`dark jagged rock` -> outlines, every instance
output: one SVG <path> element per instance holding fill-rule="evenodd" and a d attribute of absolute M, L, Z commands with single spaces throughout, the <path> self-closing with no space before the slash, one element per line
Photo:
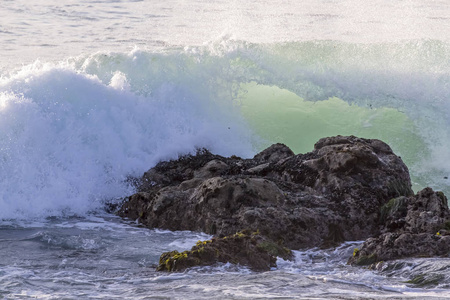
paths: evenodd
<path fill-rule="evenodd" d="M 362 246 L 361 249 L 355 250 L 353 257 L 349 259 L 349 264 L 362 265 L 369 265 L 380 261 L 384 261 L 408 257 L 417 257 L 446 256 L 450 255 L 450 213 L 447 202 L 447 199 L 442 192 L 435 192 L 430 188 L 426 188 L 414 196 L 406 197 L 400 197 L 392 199 L 381 208 L 381 221 L 383 224 L 382 234 L 378 236 L 367 239 Z"/>
<path fill-rule="evenodd" d="M 338 136 L 319 140 L 311 153 L 294 155 L 289 148 L 281 144 L 274 145 L 256 155 L 253 159 L 227 158 L 203 150 L 194 156 L 188 155 L 174 161 L 160 163 L 144 174 L 140 192 L 128 198 L 119 212 L 120 216 L 138 220 L 142 224 L 150 228 L 200 231 L 220 236 L 230 235 L 244 229 L 256 231 L 275 241 L 283 241 L 286 246 L 293 249 L 334 246 L 346 240 L 364 239 L 379 233 L 380 207 L 393 197 L 412 195 L 408 170 L 400 158 L 393 153 L 389 146 L 380 141 L 353 137 Z"/>
<path fill-rule="evenodd" d="M 293 151 L 290 148 L 283 144 L 279 143 L 275 144 L 274 144 L 268 148 L 259 153 L 255 155 L 253 159 L 258 162 L 262 163 L 269 162 L 267 163 L 275 162 L 275 163 L 287 158 L 291 157 L 295 155 Z"/>
<path fill-rule="evenodd" d="M 216 239 L 199 253 L 195 247 L 189 252 L 164 254 L 159 269 L 178 270 L 191 266 L 229 261 L 249 265 L 254 269 L 266 269 L 273 265 L 273 257 L 265 255 L 262 263 L 244 259 L 236 250 L 235 242 L 245 242 L 232 234 L 244 229 L 258 232 L 274 245 L 283 244 L 292 249 L 316 247 L 332 247 L 345 241 L 363 239 L 380 233 L 379 219 L 381 215 L 380 208 L 389 199 L 401 196 L 407 197 L 412 194 L 408 170 L 399 157 L 394 154 L 388 145 L 380 141 L 351 137 L 338 136 L 319 140 L 312 152 L 296 155 L 284 144 L 275 144 L 258 154 L 252 159 L 243 159 L 234 156 L 227 158 L 212 154 L 206 150 L 201 150 L 194 156 L 190 155 L 184 156 L 175 161 L 161 162 L 144 174 L 138 193 L 128 198 L 121 207 L 119 215 L 133 219 L 150 228 L 203 231 L 219 237 L 234 236 L 234 239 Z M 246 242 L 246 252 L 250 253 L 255 249 L 247 249 L 255 244 Z M 219 244 L 224 251 L 216 251 Z"/>
<path fill-rule="evenodd" d="M 262 236 L 258 232 L 251 233 L 248 231 L 243 231 L 235 234 L 221 238 L 216 238 L 206 241 L 200 241 L 189 251 L 185 251 L 181 253 L 174 251 L 163 253 L 160 258 L 159 265 L 157 271 L 182 271 L 190 267 L 197 266 L 212 265 L 220 262 L 224 263 L 229 262 L 247 266 L 256 271 L 267 271 L 276 266 L 276 256 L 286 259 L 292 259 L 292 252 L 288 249 Z"/>

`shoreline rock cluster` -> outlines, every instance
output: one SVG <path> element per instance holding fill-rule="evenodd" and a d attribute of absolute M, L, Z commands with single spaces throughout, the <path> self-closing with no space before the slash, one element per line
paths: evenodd
<path fill-rule="evenodd" d="M 203 148 L 195 155 L 187 155 L 173 161 L 161 162 L 145 173 L 140 182 L 138 193 L 126 198 L 118 213 L 121 217 L 133 219 L 149 228 L 201 231 L 215 236 L 211 241 L 200 242 L 189 251 L 181 253 L 174 251 L 162 254 L 158 270 L 179 271 L 198 265 L 209 265 L 218 262 L 231 262 L 246 265 L 255 270 L 267 270 L 274 266 L 277 255 L 289 259 L 291 249 L 295 250 L 316 247 L 329 248 L 351 240 L 366 240 L 363 246 L 349 259 L 349 263 L 361 265 L 374 263 L 378 261 L 418 255 L 448 255 L 450 238 L 450 215 L 445 196 L 428 188 L 413 196 L 408 168 L 388 145 L 381 141 L 350 136 L 337 136 L 322 139 L 316 142 L 313 152 L 295 155 L 285 144 L 275 144 L 250 159 L 244 159 L 234 156 L 228 158 L 213 154 Z M 421 245 L 418 249 L 414 241 Z"/>
<path fill-rule="evenodd" d="M 355 249 L 354 254 L 349 260 L 349 264 L 362 265 L 370 265 L 381 261 L 385 261 L 408 257 L 420 257 L 445 256 L 450 253 L 450 213 L 448 208 L 447 199 L 442 192 L 435 192 L 430 188 L 425 188 L 414 196 L 404 197 L 404 196 L 392 199 L 381 208 L 381 215 L 382 227 L 381 234 L 377 236 L 369 238 L 364 242 L 360 249 Z"/>

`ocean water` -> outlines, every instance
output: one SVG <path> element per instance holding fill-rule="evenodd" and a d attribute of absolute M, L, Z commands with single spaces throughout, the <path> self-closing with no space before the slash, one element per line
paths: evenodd
<path fill-rule="evenodd" d="M 140 175 L 160 160 L 174 158 L 203 146 L 218 154 L 250 157 L 274 142 L 284 142 L 297 153 L 309 152 L 318 138 L 339 134 L 381 139 L 389 144 L 409 167 L 415 191 L 428 185 L 450 195 L 450 5 L 447 1 L 334 1 L 216 1 L 90 0 L 44 1 L 6 0 L 0 2 L 0 261 L 0 297 L 7 299 L 125 299 L 370 299 L 450 298 L 450 258 L 400 260 L 375 271 L 347 266 L 345 261 L 362 241 L 348 242 L 336 249 L 298 251 L 294 262 L 278 261 L 278 267 L 270 272 L 254 273 L 245 268 L 228 264 L 207 268 L 196 268 L 180 274 L 155 273 L 154 268 L 162 251 L 189 249 L 197 240 L 209 238 L 202 233 L 149 230 L 105 212 L 104 205 L 134 192 L 128 178 Z M 414 286 L 405 281 L 423 274 L 438 281 L 437 285 Z"/>

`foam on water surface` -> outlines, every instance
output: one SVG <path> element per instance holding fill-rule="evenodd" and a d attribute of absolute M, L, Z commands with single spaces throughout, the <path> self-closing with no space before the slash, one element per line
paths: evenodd
<path fill-rule="evenodd" d="M 0 264 L 0 295 L 7 297 L 35 297 L 52 299 L 59 298 L 100 297 L 112 299 L 143 299 L 147 297 L 163 297 L 193 299 L 235 299 L 276 298 L 281 296 L 288 299 L 319 299 L 359 297 L 402 299 L 426 297 L 440 299 L 448 296 L 448 278 L 440 277 L 442 287 L 427 289 L 415 287 L 405 282 L 417 274 L 446 274 L 444 267 L 448 265 L 448 260 L 443 259 L 429 260 L 411 260 L 403 262 L 402 267 L 388 267 L 380 271 L 357 268 L 346 265 L 347 259 L 360 242 L 348 242 L 335 249 L 311 249 L 304 251 L 295 251 L 295 261 L 277 260 L 277 267 L 268 272 L 253 272 L 247 268 L 228 263 L 205 267 L 192 268 L 181 273 L 154 272 L 161 252 L 176 250 L 181 251 L 187 250 L 199 240 L 209 239 L 208 235 L 189 231 L 177 232 L 140 228 L 135 224 L 110 215 L 98 216 L 63 218 L 50 218 L 32 227 L 28 224 L 17 224 L 13 227 L 0 225 L 0 247 L 3 254 Z"/>

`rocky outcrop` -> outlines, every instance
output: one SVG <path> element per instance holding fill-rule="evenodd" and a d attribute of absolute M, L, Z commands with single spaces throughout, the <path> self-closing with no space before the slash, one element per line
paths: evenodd
<path fill-rule="evenodd" d="M 381 207 L 393 198 L 410 197 L 412 193 L 408 170 L 400 158 L 393 153 L 389 146 L 381 141 L 354 137 L 336 136 L 319 140 L 311 153 L 296 155 L 284 144 L 275 144 L 258 154 L 252 159 L 244 159 L 234 156 L 227 158 L 202 150 L 195 155 L 184 156 L 174 161 L 162 162 L 145 173 L 141 181 L 139 192 L 127 198 L 119 212 L 120 216 L 133 219 L 150 228 L 200 231 L 212 234 L 218 238 L 232 235 L 244 229 L 256 232 L 280 245 L 295 249 L 335 246 L 346 240 L 359 240 L 380 234 Z"/>
<path fill-rule="evenodd" d="M 163 253 L 160 258 L 159 265 L 157 271 L 182 271 L 189 267 L 198 266 L 211 265 L 220 262 L 224 263 L 229 262 L 247 266 L 255 271 L 267 271 L 276 266 L 276 261 L 277 257 L 281 257 L 287 260 L 292 258 L 292 253 L 290 249 L 285 248 L 261 235 L 257 232 L 242 231 L 235 234 L 221 238 L 215 238 L 211 240 L 204 241 L 200 241 L 189 251 L 185 251 L 181 253 L 174 251 Z"/>
<path fill-rule="evenodd" d="M 426 188 L 418 193 L 414 196 L 406 197 L 400 197 L 392 199 L 381 208 L 381 221 L 383 226 L 381 235 L 367 239 L 360 249 L 355 249 L 354 254 L 349 260 L 349 264 L 362 265 L 369 265 L 380 261 L 384 261 L 408 257 L 417 257 L 446 256 L 450 254 L 450 214 L 447 199 L 442 192 L 435 192 L 430 188 Z"/>
<path fill-rule="evenodd" d="M 275 241 L 283 241 L 291 250 L 318 246 L 327 247 L 349 240 L 364 239 L 379 233 L 380 207 L 390 199 L 400 196 L 408 196 L 412 194 L 408 170 L 400 158 L 393 153 L 389 146 L 380 141 L 351 137 L 338 136 L 321 139 L 311 153 L 294 155 L 289 148 L 281 144 L 274 145 L 256 155 L 253 159 L 227 158 L 212 154 L 204 150 L 193 156 L 185 156 L 175 161 L 162 162 L 144 174 L 140 192 L 128 198 L 119 211 L 120 216 L 138 220 L 142 224 L 150 228 L 160 228 L 174 230 L 189 230 L 206 232 L 220 237 L 233 234 L 244 229 L 257 231 Z"/>

